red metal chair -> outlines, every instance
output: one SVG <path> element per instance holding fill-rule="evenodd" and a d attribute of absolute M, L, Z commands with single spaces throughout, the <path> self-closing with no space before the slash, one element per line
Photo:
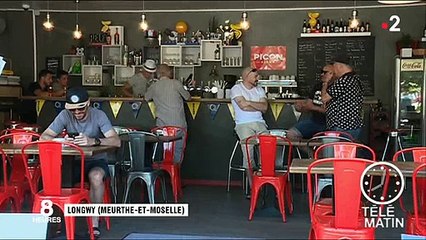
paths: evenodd
<path fill-rule="evenodd" d="M 422 211 L 421 207 L 424 206 L 425 201 L 426 203 L 425 195 L 423 194 L 426 187 L 425 182 L 426 178 L 423 176 L 417 176 L 421 170 L 422 172 L 426 171 L 426 163 L 424 162 L 416 168 L 413 173 L 413 182 L 412 186 L 413 198 L 413 206 L 414 210 L 413 213 L 407 212 L 406 217 L 406 233 L 409 234 L 426 236 L 426 213 Z M 417 194 L 420 193 L 420 195 Z"/>
<path fill-rule="evenodd" d="M 151 132 L 155 134 L 161 133 L 165 136 L 176 136 L 183 133 L 183 141 L 182 152 L 178 162 L 174 162 L 175 154 L 176 141 L 171 142 L 163 143 L 163 153 L 162 162 L 153 162 L 153 169 L 161 169 L 165 171 L 170 175 L 173 192 L 175 202 L 178 202 L 178 198 L 183 195 L 181 181 L 181 165 L 183 161 L 187 138 L 187 132 L 185 128 L 174 126 L 165 126 L 161 127 L 158 127 L 151 129 Z"/>
<path fill-rule="evenodd" d="M 420 199 L 417 205 L 417 209 L 418 210 L 414 209 L 414 213 L 416 213 L 420 216 L 420 220 L 423 224 L 423 230 L 426 223 L 425 218 L 426 220 L 426 178 L 422 177 L 415 178 L 413 173 L 413 187 L 414 200 L 417 201 L 416 199 Z M 415 162 L 423 164 L 426 163 L 426 147 L 415 147 L 411 148 L 407 148 L 396 152 L 393 157 L 392 161 L 399 161 L 401 158 L 404 162 L 407 159 L 411 159 Z M 400 197 L 399 200 L 400 206 L 406 216 L 407 220 L 406 231 L 409 232 L 416 233 L 416 228 L 414 224 L 414 215 L 412 211 L 407 210 L 405 206 L 403 201 L 403 197 Z M 414 188 L 414 184 L 416 181 L 416 188 Z M 387 184 L 386 185 L 386 191 L 387 189 Z M 388 180 L 387 178 L 386 184 Z"/>
<path fill-rule="evenodd" d="M 374 239 L 375 235 L 375 228 L 364 228 L 364 217 L 360 208 L 354 206 L 361 206 L 361 199 L 360 178 L 367 164 L 373 163 L 375 161 L 356 158 L 327 158 L 314 161 L 309 165 L 307 173 L 308 179 L 309 206 L 310 210 L 311 224 L 310 239 Z M 335 182 L 334 186 L 335 198 L 335 215 L 320 215 L 315 213 L 315 204 L 313 204 L 313 197 L 314 192 L 312 188 L 312 169 L 316 166 L 328 163 L 332 163 L 334 167 L 334 174 Z M 351 186 L 350 191 L 348 191 L 348 186 Z"/>
<path fill-rule="evenodd" d="M 18 197 L 14 186 L 10 184 L 10 179 L 8 178 L 7 161 L 9 160 L 7 156 L 4 152 L 0 147 L 0 152 L 2 160 L 2 170 L 3 180 L 1 185 L 0 186 L 0 210 L 2 210 L 6 208 L 9 202 L 11 203 L 11 207 L 13 212 L 20 212 L 21 210 L 20 201 L 19 197 Z"/>
<path fill-rule="evenodd" d="M 37 185 L 41 176 L 40 169 L 33 165 L 29 165 L 29 169 L 31 176 L 30 182 L 29 182 L 26 177 L 26 172 L 22 157 L 20 154 L 15 154 L 10 162 L 11 166 L 13 170 L 10 175 L 10 185 L 14 186 L 20 201 L 19 202 L 19 208 L 22 209 L 23 204 L 25 200 L 25 196 L 28 194 L 30 202 L 32 202 L 32 197 L 31 190 L 29 184 L 33 184 Z M 38 133 L 33 132 L 20 129 L 8 129 L 9 134 L 1 135 L 0 138 L 0 143 L 26 144 L 27 143 L 38 140 L 40 136 Z"/>
<path fill-rule="evenodd" d="M 84 162 L 85 158 L 83 150 L 79 146 L 65 142 L 41 141 L 26 144 L 22 149 L 22 158 L 24 159 L 23 163 L 27 166 L 27 158 L 26 149 L 33 147 L 38 147 L 39 152 L 40 166 L 42 174 L 43 189 L 37 193 L 34 185 L 30 185 L 34 196 L 33 213 L 40 213 L 41 203 L 44 200 L 49 200 L 63 211 L 66 204 L 90 203 L 90 198 L 89 191 L 84 186 L 84 174 L 81 174 L 80 181 L 80 186 L 77 188 L 62 188 L 62 149 L 65 148 L 72 149 L 78 152 L 81 159 L 81 173 L 84 173 Z M 65 219 L 66 233 L 67 239 L 74 239 L 75 223 L 75 217 L 67 216 Z M 91 217 L 87 217 L 88 227 L 90 234 L 90 238 L 94 239 Z M 27 167 L 27 177 L 31 176 Z"/>
<path fill-rule="evenodd" d="M 314 154 L 314 159 L 318 160 L 325 157 L 330 158 L 332 157 L 337 158 L 362 158 L 358 155 L 362 151 L 370 154 L 369 158 L 364 158 L 376 161 L 376 155 L 373 149 L 365 145 L 357 143 L 349 142 L 333 142 L 331 143 L 323 144 L 317 148 Z M 315 184 L 316 182 L 315 191 L 315 205 L 316 214 L 324 215 L 332 212 L 332 198 L 326 198 L 320 199 L 320 195 L 322 190 L 327 186 L 332 185 L 332 181 L 324 181 L 325 179 L 320 183 L 317 178 L 317 176 L 315 173 Z M 333 156 L 327 156 L 332 152 Z"/>
<path fill-rule="evenodd" d="M 246 139 L 246 150 L 248 158 L 248 163 L 250 175 L 252 176 L 252 182 L 251 197 L 249 220 L 252 220 L 256 206 L 259 192 L 264 184 L 270 184 L 275 188 L 278 199 L 279 208 L 282 215 L 283 222 L 286 222 L 285 207 L 285 202 L 284 195 L 286 195 L 289 199 L 291 191 L 291 186 L 287 185 L 289 177 L 289 172 L 288 167 L 285 172 L 280 172 L 276 171 L 276 161 L 277 145 L 288 146 L 288 153 L 287 166 L 291 166 L 292 146 L 291 141 L 284 137 L 271 135 L 254 135 Z M 249 147 L 249 144 L 258 144 L 259 148 L 259 164 L 256 164 Z M 257 165 L 259 166 L 253 166 L 253 163 Z M 292 207 L 290 207 L 290 211 L 292 211 Z M 255 167 L 259 169 L 254 169 Z"/>

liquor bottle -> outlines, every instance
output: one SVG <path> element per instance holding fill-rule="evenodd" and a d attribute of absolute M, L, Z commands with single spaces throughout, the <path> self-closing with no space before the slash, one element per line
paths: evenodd
<path fill-rule="evenodd" d="M 220 58 L 220 48 L 218 43 L 214 52 L 214 56 L 215 60 L 219 60 Z"/>
<path fill-rule="evenodd" d="M 348 32 L 352 32 L 352 28 L 350 27 L 351 19 L 352 18 L 348 18 L 347 31 Z"/>
<path fill-rule="evenodd" d="M 120 36 L 118 28 L 116 28 L 116 31 L 114 35 L 114 43 L 115 45 L 119 45 L 120 43 Z"/>
<path fill-rule="evenodd" d="M 307 33 L 311 33 L 311 28 L 309 24 L 307 24 Z"/>
<path fill-rule="evenodd" d="M 326 28 L 326 33 L 330 33 L 330 19 L 327 19 Z"/>
<path fill-rule="evenodd" d="M 348 32 L 348 25 L 345 20 L 343 23 L 343 32 Z"/>
<path fill-rule="evenodd" d="M 334 28 L 334 32 L 338 33 L 339 31 L 339 24 L 337 20 L 336 21 Z"/>
<path fill-rule="evenodd" d="M 361 22 L 360 31 L 361 32 L 365 32 L 365 27 L 364 22 Z"/>
<path fill-rule="evenodd" d="M 331 20 L 330 31 L 330 32 L 334 32 L 335 31 L 334 20 Z"/>
<path fill-rule="evenodd" d="M 323 20 L 322 25 L 321 31 L 322 33 L 326 33 L 327 32 L 326 27 L 327 26 L 325 20 Z"/>
<path fill-rule="evenodd" d="M 370 23 L 368 22 L 366 22 L 365 26 L 365 30 L 366 32 L 370 32 Z M 426 34 L 426 28 L 425 30 L 425 36 Z"/>
<path fill-rule="evenodd" d="M 343 32 L 344 28 L 343 30 L 343 20 L 341 17 L 339 27 L 339 32 Z"/>
<path fill-rule="evenodd" d="M 317 19 L 317 22 L 315 26 L 315 33 L 320 33 L 321 31 L 321 26 L 320 19 Z"/>
<path fill-rule="evenodd" d="M 106 37 L 106 41 L 107 45 L 111 45 L 111 38 L 110 31 L 108 31 Z"/>
<path fill-rule="evenodd" d="M 53 92 L 53 87 L 54 86 L 50 85 L 48 87 L 48 96 L 52 96 Z"/>
<path fill-rule="evenodd" d="M 302 33 L 307 33 L 307 24 L 306 19 L 304 19 L 302 29 Z"/>
<path fill-rule="evenodd" d="M 128 46 L 126 45 L 124 45 L 123 61 L 123 62 L 122 64 L 126 66 L 128 65 L 128 59 L 129 61 L 128 54 Z"/>

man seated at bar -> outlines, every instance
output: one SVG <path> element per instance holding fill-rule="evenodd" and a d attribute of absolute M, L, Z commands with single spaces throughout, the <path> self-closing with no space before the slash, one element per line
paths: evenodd
<path fill-rule="evenodd" d="M 321 93 L 322 101 L 327 105 L 326 110 L 326 122 L 328 130 L 341 131 L 349 133 L 355 140 L 360 140 L 361 133 L 363 124 L 362 119 L 362 110 L 364 89 L 358 75 L 354 71 L 351 65 L 350 59 L 346 56 L 341 55 L 334 57 L 333 64 L 334 72 L 337 79 L 333 83 L 329 84 L 331 79 L 323 82 Z"/>
<path fill-rule="evenodd" d="M 61 96 L 65 96 L 66 94 L 66 92 L 69 87 L 69 73 L 63 70 L 60 70 L 57 76 L 57 80 L 53 82 L 53 91 L 56 93 L 62 93 Z"/>
<path fill-rule="evenodd" d="M 332 83 L 334 77 L 333 66 L 332 64 L 328 64 L 323 67 L 321 74 L 321 81 L 319 81 L 314 85 L 313 90 L 309 99 L 304 100 L 300 100 L 295 103 L 295 109 L 300 112 L 310 112 L 310 117 L 299 121 L 287 132 L 287 137 L 292 140 L 297 140 L 302 138 L 307 139 L 311 138 L 315 134 L 322 131 L 326 130 L 325 107 L 322 101 L 321 96 L 322 83 L 327 82 Z"/>
<path fill-rule="evenodd" d="M 248 67 L 242 70 L 242 77 L 243 81 L 231 88 L 231 100 L 235 113 L 235 130 L 240 140 L 243 156 L 243 167 L 248 169 L 248 163 L 244 140 L 250 136 L 263 132 L 267 130 L 267 126 L 263 118 L 262 114 L 267 111 L 268 105 L 264 89 L 258 86 L 259 75 L 256 69 Z M 251 187 L 251 177 L 248 173 L 248 179 Z M 250 148 L 251 153 L 254 148 Z"/>
<path fill-rule="evenodd" d="M 144 96 L 146 92 L 148 87 L 150 86 L 154 76 L 154 74 L 156 71 L 156 66 L 155 61 L 151 59 L 147 59 L 143 65 L 141 70 L 133 75 L 130 79 L 130 80 L 125 83 L 122 90 L 123 90 L 124 96 L 129 97 L 142 97 Z"/>
<path fill-rule="evenodd" d="M 110 121 L 104 112 L 90 106 L 90 101 L 87 91 L 81 87 L 72 88 L 67 92 L 65 109 L 61 111 L 45 131 L 41 135 L 41 140 L 50 140 L 58 136 L 66 128 L 68 135 L 65 136 L 66 140 L 80 146 L 98 146 L 103 145 L 120 147 L 121 143 L 119 138 L 112 126 Z M 90 195 L 92 203 L 102 203 L 104 192 L 104 179 L 109 176 L 109 172 L 106 153 L 101 153 L 85 159 L 85 173 L 88 177 L 90 188 Z M 98 225 L 98 217 L 93 217 L 93 227 L 95 235 L 99 236 L 100 232 Z M 73 179 L 80 179 L 80 164 L 76 160 L 74 169 L 78 171 L 74 173 Z M 73 138 L 70 137 L 71 133 L 79 134 Z"/>
<path fill-rule="evenodd" d="M 183 102 L 191 99 L 190 93 L 184 89 L 183 85 L 180 81 L 173 79 L 173 71 L 167 64 L 160 64 L 156 73 L 160 79 L 151 85 L 145 95 L 145 101 L 153 100 L 156 107 L 156 126 L 160 127 L 163 126 L 177 126 L 187 129 L 187 123 L 185 117 L 184 106 Z M 183 143 L 185 136 L 183 138 L 175 142 L 175 156 L 174 161 L 180 161 L 183 148 Z M 192 81 L 189 85 L 192 85 L 196 82 Z"/>

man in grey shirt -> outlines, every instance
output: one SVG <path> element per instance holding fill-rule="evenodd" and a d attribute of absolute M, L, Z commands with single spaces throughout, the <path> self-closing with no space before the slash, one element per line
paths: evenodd
<path fill-rule="evenodd" d="M 157 74 L 160 80 L 156 82 L 146 91 L 145 98 L 146 101 L 153 100 L 156 107 L 156 126 L 176 126 L 184 128 L 187 128 L 187 124 L 185 116 L 183 100 L 190 100 L 191 97 L 189 92 L 185 90 L 182 83 L 172 78 L 172 70 L 167 64 L 160 64 L 157 70 Z M 183 139 L 176 142 L 175 149 L 175 161 L 180 159 L 183 146 Z"/>
<path fill-rule="evenodd" d="M 89 96 L 86 90 L 80 87 L 71 88 L 67 93 L 65 109 L 61 111 L 46 130 L 41 134 L 41 139 L 46 140 L 50 140 L 58 136 L 65 128 L 69 134 L 74 133 L 79 135 L 72 138 L 68 135 L 64 138 L 68 141 L 80 146 L 96 146 L 103 145 L 120 147 L 121 144 L 120 139 L 113 128 L 109 120 L 104 112 L 90 106 Z M 90 186 L 90 195 L 92 203 L 102 203 L 104 192 L 104 178 L 109 175 L 109 171 L 106 152 L 85 158 L 85 174 L 88 178 Z M 95 236 L 99 236 L 100 232 L 98 225 L 98 217 L 93 217 L 93 228 Z M 74 174 L 74 178 L 79 179 L 78 175 L 83 174 L 79 172 Z M 78 167 L 74 169 L 80 170 Z"/>
<path fill-rule="evenodd" d="M 151 59 L 147 59 L 141 69 L 140 72 L 135 73 L 130 79 L 129 81 L 124 84 L 123 88 L 123 92 L 126 97 L 142 97 L 145 95 L 147 88 L 151 83 L 153 79 L 154 74 L 156 71 L 156 66 L 155 61 Z"/>

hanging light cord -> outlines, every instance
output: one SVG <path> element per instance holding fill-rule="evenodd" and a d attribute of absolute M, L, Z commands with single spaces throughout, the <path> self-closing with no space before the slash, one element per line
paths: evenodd
<path fill-rule="evenodd" d="M 79 7 L 78 6 L 79 0 L 74 1 L 76 2 L 76 24 L 80 23 L 79 22 L 79 14 L 78 16 Z"/>

